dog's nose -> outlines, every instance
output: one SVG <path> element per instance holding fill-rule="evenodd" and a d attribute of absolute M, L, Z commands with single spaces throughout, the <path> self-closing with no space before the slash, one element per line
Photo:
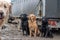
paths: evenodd
<path fill-rule="evenodd" d="M 3 12 L 0 12 L 0 15 L 3 16 Z"/>
<path fill-rule="evenodd" d="M 3 10 L 0 9 L 0 13 L 3 13 Z"/>
<path fill-rule="evenodd" d="M 4 18 L 3 17 L 3 13 L 4 14 L 1 10 L 0 15 L 0 19 Z"/>
<path fill-rule="evenodd" d="M 3 12 L 0 12 L 0 14 L 3 14 Z"/>

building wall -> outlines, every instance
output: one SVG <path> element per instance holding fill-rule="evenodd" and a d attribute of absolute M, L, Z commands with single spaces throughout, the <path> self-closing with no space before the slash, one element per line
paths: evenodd
<path fill-rule="evenodd" d="M 57 6 L 57 0 L 46 0 L 46 4 L 45 7 L 46 5 L 45 13 L 46 17 L 58 17 L 57 10 L 58 9 Z"/>
<path fill-rule="evenodd" d="M 20 16 L 20 14 L 29 14 L 30 12 L 35 10 L 35 8 L 37 5 L 39 1 L 40 0 L 32 0 L 34 1 L 30 0 L 11 0 L 12 4 L 13 2 L 12 9 L 12 15 L 15 16 Z M 35 11 L 35 13 L 36 13 L 36 12 Z"/>
<path fill-rule="evenodd" d="M 57 0 L 57 2 L 58 8 L 57 6 L 58 10 L 58 16 L 60 16 L 60 0 Z"/>
<path fill-rule="evenodd" d="M 13 4 L 12 8 L 12 12 L 14 16 L 18 16 L 23 13 L 29 14 L 29 11 L 30 13 L 33 9 L 34 11 L 36 16 L 38 16 L 38 12 L 39 14 L 38 9 L 39 8 L 34 9 L 37 5 L 39 1 L 40 0 L 32 0 L 34 1 L 30 0 L 11 0 L 11 1 Z M 42 11 L 44 17 L 46 14 L 46 17 L 60 17 L 60 0 L 41 0 L 43 1 L 42 6 L 43 4 L 42 8 L 43 12 Z"/>

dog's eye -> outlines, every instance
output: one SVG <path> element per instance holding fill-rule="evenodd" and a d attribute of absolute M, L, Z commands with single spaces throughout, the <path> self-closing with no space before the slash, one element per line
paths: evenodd
<path fill-rule="evenodd" d="M 5 6 L 4 4 L 4 8 L 7 8 L 6 4 Z"/>

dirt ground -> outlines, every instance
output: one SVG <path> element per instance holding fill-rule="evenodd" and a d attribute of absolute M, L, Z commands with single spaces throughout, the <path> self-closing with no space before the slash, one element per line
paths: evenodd
<path fill-rule="evenodd" d="M 0 34 L 1 40 L 60 40 L 60 33 L 58 32 L 59 33 L 54 33 L 54 37 L 53 38 L 49 38 L 39 37 L 35 37 L 23 36 L 21 30 L 19 31 L 18 32 L 17 27 L 10 25 L 9 23 L 7 28 L 6 28 L 1 31 L 0 30 Z"/>

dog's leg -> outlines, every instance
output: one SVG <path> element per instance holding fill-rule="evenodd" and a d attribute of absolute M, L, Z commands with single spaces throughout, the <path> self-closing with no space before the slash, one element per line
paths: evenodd
<path fill-rule="evenodd" d="M 18 31 L 20 31 L 20 26 L 21 22 L 20 19 L 17 19 L 18 23 L 17 27 L 18 25 L 17 29 L 18 27 Z"/>
<path fill-rule="evenodd" d="M 23 36 L 24 34 L 24 30 L 22 28 Z"/>
<path fill-rule="evenodd" d="M 26 28 L 26 37 L 28 34 L 28 30 Z"/>
<path fill-rule="evenodd" d="M 18 23 L 18 31 L 20 31 L 20 23 Z"/>
<path fill-rule="evenodd" d="M 40 32 L 37 28 L 37 36 L 40 36 Z"/>
<path fill-rule="evenodd" d="M 34 37 L 36 37 L 37 31 L 35 28 L 35 32 Z"/>
<path fill-rule="evenodd" d="M 32 33 L 30 29 L 30 38 L 32 35 L 31 33 Z"/>

